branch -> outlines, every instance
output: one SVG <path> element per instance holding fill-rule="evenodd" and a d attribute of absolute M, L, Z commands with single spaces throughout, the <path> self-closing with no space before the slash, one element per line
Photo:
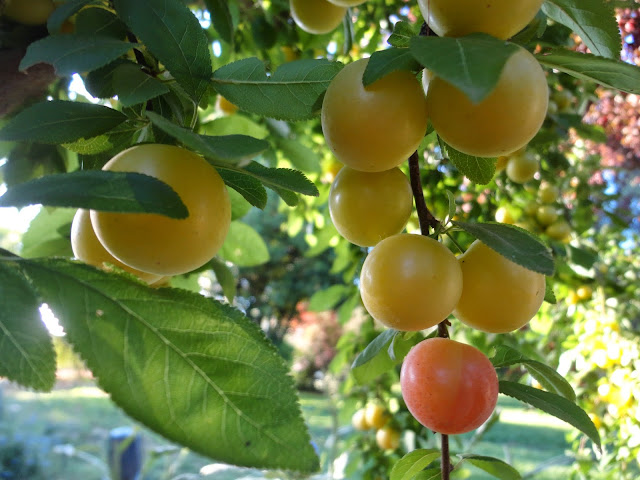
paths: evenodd
<path fill-rule="evenodd" d="M 422 235 L 429 235 L 429 227 L 435 230 L 441 223 L 435 218 L 426 205 L 422 188 L 422 184 L 420 176 L 420 169 L 418 161 L 418 156 L 417 152 L 414 152 L 409 159 L 409 167 L 411 184 Z"/>
<path fill-rule="evenodd" d="M 427 207 L 424 197 L 420 173 L 420 169 L 418 155 L 416 150 L 409 159 L 409 168 L 411 185 L 414 198 L 422 235 L 428 236 L 430 228 L 436 230 L 440 223 L 433 215 Z M 453 468 L 450 459 L 448 435 L 441 434 L 441 458 L 442 480 L 450 480 L 450 473 Z M 438 324 L 438 337 L 445 338 L 449 338 L 448 327 L 450 324 L 446 319 Z"/>

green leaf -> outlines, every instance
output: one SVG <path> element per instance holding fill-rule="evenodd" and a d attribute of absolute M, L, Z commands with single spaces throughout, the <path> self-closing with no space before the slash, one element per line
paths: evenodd
<path fill-rule="evenodd" d="M 486 158 L 469 155 L 458 151 L 440 139 L 439 142 L 444 148 L 446 155 L 460 172 L 470 180 L 480 185 L 485 185 L 491 182 L 495 174 L 496 166 L 496 158 Z"/>
<path fill-rule="evenodd" d="M 501 480 L 520 480 L 522 477 L 518 471 L 504 461 L 492 457 L 469 454 L 462 454 L 457 456 L 467 462 Z"/>
<path fill-rule="evenodd" d="M 359 292 L 356 291 L 339 307 L 338 312 L 338 320 L 341 325 L 345 325 L 353 316 L 353 311 L 359 306 L 361 302 L 361 298 Z"/>
<path fill-rule="evenodd" d="M 553 286 L 551 282 L 549 276 L 546 280 L 545 285 L 545 292 L 544 301 L 551 304 L 555 304 L 557 303 L 557 299 L 553 290 Z"/>
<path fill-rule="evenodd" d="M 520 364 L 524 365 L 532 376 L 547 390 L 562 396 L 575 403 L 576 395 L 572 387 L 563 376 L 558 373 L 552 368 L 540 362 L 524 357 L 521 353 L 514 349 L 505 345 L 497 346 L 495 355 L 491 359 L 492 364 L 497 368 Z"/>
<path fill-rule="evenodd" d="M 0 174 L 5 185 L 9 188 L 13 186 L 45 175 L 65 172 L 67 169 L 67 164 L 60 149 L 53 145 L 38 143 L 25 142 L 17 145 L 8 153 L 6 163 L 0 167 Z"/>
<path fill-rule="evenodd" d="M 531 22 L 522 30 L 511 38 L 510 41 L 517 44 L 522 45 L 528 44 L 534 40 L 534 38 L 541 38 L 547 27 L 547 16 L 541 11 L 539 11 Z"/>
<path fill-rule="evenodd" d="M 134 144 L 134 135 L 141 130 L 136 126 L 132 126 L 129 122 L 125 122 L 117 127 L 101 135 L 88 138 L 81 138 L 69 143 L 64 143 L 63 146 L 67 149 L 82 155 L 96 155 L 102 153 L 111 151 L 119 152 Z"/>
<path fill-rule="evenodd" d="M 281 168 L 268 168 L 256 162 L 252 162 L 242 170 L 247 172 L 257 178 L 269 188 L 275 187 L 311 196 L 318 196 L 319 192 L 316 186 L 302 173 L 296 170 Z"/>
<path fill-rule="evenodd" d="M 390 473 L 390 480 L 412 480 L 415 476 L 440 457 L 440 451 L 436 449 L 417 449 L 407 454 L 401 459 L 395 463 Z"/>
<path fill-rule="evenodd" d="M 351 291 L 350 287 L 346 285 L 334 285 L 326 289 L 315 292 L 311 297 L 309 303 L 308 310 L 314 312 L 321 312 L 330 310 L 347 297 Z"/>
<path fill-rule="evenodd" d="M 228 5 L 228 0 L 205 0 L 205 4 L 210 15 L 213 26 L 223 40 L 229 44 L 233 44 L 233 38 L 234 30 L 232 17 Z"/>
<path fill-rule="evenodd" d="M 112 12 L 103 8 L 87 8 L 82 10 L 76 15 L 75 24 L 75 32 L 79 34 L 85 34 L 106 36 L 121 40 L 127 38 L 128 29 L 124 23 Z"/>
<path fill-rule="evenodd" d="M 568 258 L 570 262 L 583 268 L 588 270 L 592 268 L 599 259 L 599 253 L 595 250 L 585 247 L 576 247 L 571 245 L 567 245 L 566 249 L 567 249 Z"/>
<path fill-rule="evenodd" d="M 386 329 L 367 345 L 363 351 L 358 354 L 352 365 L 352 370 L 366 364 L 381 354 L 386 355 L 387 353 L 387 347 L 398 332 L 396 329 Z"/>
<path fill-rule="evenodd" d="M 261 209 L 265 208 L 267 201 L 267 193 L 260 180 L 246 174 L 232 170 L 220 169 L 218 171 L 224 182 L 230 187 L 240 194 L 252 205 Z"/>
<path fill-rule="evenodd" d="M 224 66 L 214 72 L 212 82 L 216 91 L 243 110 L 263 116 L 292 121 L 310 119 L 320 111 L 324 94 L 330 82 L 342 67 L 339 63 L 322 60 L 308 59 L 285 63 L 278 68 L 271 76 L 267 76 L 264 63 L 256 58 L 247 58 Z"/>
<path fill-rule="evenodd" d="M 547 0 L 542 7 L 543 12 L 553 20 L 566 26 L 577 33 L 593 54 L 612 59 L 618 59 L 620 55 L 622 41 L 616 20 L 613 7 L 605 1 L 599 0 Z"/>
<path fill-rule="evenodd" d="M 232 115 L 230 116 L 220 117 L 210 122 L 205 123 L 201 126 L 201 130 L 204 134 L 215 136 L 235 134 L 245 135 L 261 139 L 265 139 L 271 135 L 266 127 L 261 124 L 257 123 L 243 115 Z"/>
<path fill-rule="evenodd" d="M 116 94 L 113 88 L 113 75 L 117 67 L 124 64 L 137 65 L 135 63 L 123 58 L 119 58 L 105 66 L 88 73 L 85 77 L 84 80 L 85 87 L 92 96 L 98 98 L 110 98 L 115 96 Z"/>
<path fill-rule="evenodd" d="M 541 410 L 555 417 L 568 423 L 584 433 L 597 445 L 601 447 L 601 440 L 597 429 L 585 411 L 569 400 L 561 396 L 518 383 L 507 381 L 499 381 L 499 392 L 507 395 Z"/>
<path fill-rule="evenodd" d="M 416 61 L 409 49 L 405 48 L 392 48 L 376 51 L 370 57 L 363 75 L 363 84 L 365 87 L 370 85 L 379 79 L 392 72 L 402 70 L 416 71 L 421 69 L 421 65 Z"/>
<path fill-rule="evenodd" d="M 0 262 L 0 375 L 27 387 L 40 391 L 51 391 L 55 382 L 56 360 L 52 342 L 49 334 L 41 318 L 39 310 L 40 303 L 37 294 L 26 278 L 14 269 Z"/>
<path fill-rule="evenodd" d="M 403 333 L 392 329 L 387 329 L 372 341 L 356 358 L 353 363 L 351 372 L 356 382 L 362 385 L 369 383 L 381 375 L 389 371 L 402 361 L 409 351 L 422 338 L 419 336 L 412 336 L 406 339 Z M 389 356 L 389 347 L 393 341 L 394 360 Z"/>
<path fill-rule="evenodd" d="M 414 25 L 408 22 L 400 21 L 395 23 L 393 31 L 388 40 L 388 42 L 391 46 L 399 48 L 409 47 L 411 39 L 419 34 L 420 25 L 418 24 Z"/>
<path fill-rule="evenodd" d="M 81 138 L 89 138 L 108 131 L 122 123 L 128 118 L 114 109 L 102 106 L 77 102 L 55 100 L 35 104 L 23 110 L 10 120 L 0 131 L 0 141 L 27 141 L 56 144 L 72 142 Z"/>
<path fill-rule="evenodd" d="M 38 63 L 50 63 L 58 76 L 69 76 L 74 73 L 81 73 L 91 71 L 104 66 L 116 59 L 131 49 L 135 44 L 127 42 L 107 36 L 73 33 L 74 34 L 54 35 L 45 37 L 30 44 L 19 66 L 20 70 L 23 71 Z"/>
<path fill-rule="evenodd" d="M 299 201 L 298 196 L 293 192 L 289 190 L 277 187 L 271 187 L 271 189 L 278 194 L 283 201 L 289 206 L 294 206 L 298 205 Z"/>
<path fill-rule="evenodd" d="M 116 68 L 113 72 L 113 88 L 119 100 L 124 107 L 128 107 L 145 102 L 151 99 L 169 92 L 169 88 L 156 78 L 149 75 L 142 71 L 140 66 L 130 63 L 124 63 Z"/>
<path fill-rule="evenodd" d="M 307 172 L 312 172 L 317 173 L 321 172 L 320 161 L 320 156 L 313 150 L 299 142 L 299 141 L 287 139 L 279 139 L 277 145 L 286 159 L 292 164 L 294 168 Z"/>
<path fill-rule="evenodd" d="M 211 267 L 215 274 L 216 278 L 222 289 L 225 296 L 230 303 L 232 303 L 237 293 L 236 280 L 230 268 L 223 262 L 215 258 L 210 261 Z"/>
<path fill-rule="evenodd" d="M 526 230 L 515 226 L 493 222 L 485 223 L 467 223 L 454 221 L 453 224 L 470 234 L 511 261 L 528 269 L 549 276 L 554 275 L 555 267 L 552 255 L 548 248 L 538 239 Z"/>
<path fill-rule="evenodd" d="M 421 472 L 414 476 L 412 480 L 441 480 L 442 476 L 442 472 L 440 466 L 435 468 L 430 468 Z"/>
<path fill-rule="evenodd" d="M 156 213 L 179 219 L 188 217 L 188 211 L 175 191 L 168 185 L 153 177 L 138 173 L 95 170 L 87 170 L 61 174 L 50 175 L 17 185 L 8 190 L 0 198 L 0 207 L 14 206 L 19 207 L 36 204 L 60 207 L 81 208 L 115 212 Z"/>
<path fill-rule="evenodd" d="M 47 19 L 47 28 L 50 34 L 59 33 L 62 26 L 66 20 L 81 9 L 87 4 L 95 2 L 92 0 L 68 0 L 62 4 L 56 7 L 56 8 Z"/>
<path fill-rule="evenodd" d="M 136 0 L 115 0 L 114 5 L 119 16 L 157 59 L 164 65 L 194 102 L 198 103 L 207 89 L 212 70 L 208 39 L 195 16 L 181 0 L 147 0 L 143 2 Z"/>
<path fill-rule="evenodd" d="M 270 260 L 270 256 L 269 251 L 264 241 L 257 231 L 250 226 L 240 221 L 231 222 L 230 228 L 223 245 L 217 255 L 224 260 L 229 261 L 240 267 L 250 267 L 264 264 Z"/>
<path fill-rule="evenodd" d="M 576 52 L 558 48 L 536 55 L 537 60 L 544 66 L 564 72 L 577 78 L 595 82 L 605 87 L 635 94 L 640 94 L 640 67 L 617 60 L 613 60 L 593 55 Z"/>
<path fill-rule="evenodd" d="M 245 216 L 250 210 L 252 206 L 242 195 L 233 189 L 228 188 L 231 206 L 231 217 L 232 221 L 237 220 Z"/>
<path fill-rule="evenodd" d="M 160 434 L 194 451 L 222 462 L 253 467 L 311 472 L 318 468 L 318 462 L 302 419 L 294 388 L 285 362 L 259 328 L 237 310 L 208 298 L 183 290 L 167 288 L 153 289 L 122 275 L 107 273 L 89 266 L 59 259 L 21 261 L 21 265 L 63 326 L 70 342 L 97 378 L 99 384 L 128 415 Z"/>
<path fill-rule="evenodd" d="M 200 153 L 209 159 L 223 162 L 238 163 L 244 163 L 248 160 L 258 155 L 269 148 L 269 143 L 265 141 L 243 135 L 208 136 L 197 134 L 190 130 L 176 125 L 165 118 L 153 112 L 146 112 L 147 117 L 159 128 L 165 132 L 183 143 L 187 147 Z"/>
<path fill-rule="evenodd" d="M 70 242 L 70 227 L 76 210 L 59 208 L 54 209 L 46 208 L 42 208 L 38 214 L 31 222 L 28 229 L 22 237 L 21 255 L 26 258 L 53 256 L 72 257 L 73 255 Z"/>
<path fill-rule="evenodd" d="M 415 37 L 411 39 L 410 44 L 411 53 L 419 62 L 436 75 L 459 89 L 466 94 L 473 103 L 479 103 L 492 92 L 498 81 L 503 68 L 510 56 L 519 50 L 518 46 L 481 33 L 477 33 L 458 38 L 446 37 Z"/>

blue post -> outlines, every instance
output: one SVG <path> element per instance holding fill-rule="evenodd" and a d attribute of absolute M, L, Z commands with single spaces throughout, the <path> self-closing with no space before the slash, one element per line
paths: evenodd
<path fill-rule="evenodd" d="M 143 464 L 143 441 L 142 436 L 130 427 L 121 427 L 110 430 L 108 445 L 108 464 L 112 480 L 139 480 L 141 477 L 141 472 Z"/>

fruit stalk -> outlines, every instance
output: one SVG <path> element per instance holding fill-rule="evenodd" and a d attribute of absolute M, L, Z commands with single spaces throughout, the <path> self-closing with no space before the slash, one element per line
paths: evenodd
<path fill-rule="evenodd" d="M 416 151 L 409 157 L 409 165 L 410 181 L 414 198 L 422 236 L 423 235 L 428 236 L 430 228 L 436 229 L 441 224 L 432 214 L 426 204 L 423 192 L 421 179 L 418 153 Z M 448 435 L 442 433 L 441 438 L 441 452 L 442 480 L 449 480 L 451 468 Z M 450 325 L 446 319 L 438 324 L 438 337 L 449 338 L 447 326 Z"/>

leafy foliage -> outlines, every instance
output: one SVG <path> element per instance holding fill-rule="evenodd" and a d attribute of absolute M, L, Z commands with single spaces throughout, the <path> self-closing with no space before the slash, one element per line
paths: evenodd
<path fill-rule="evenodd" d="M 236 310 L 200 296 L 179 290 L 150 288 L 89 267 L 62 260 L 36 260 L 21 263 L 20 268 L 28 275 L 40 294 L 60 319 L 71 342 L 98 378 L 99 383 L 124 410 L 160 433 L 197 451 L 229 463 L 306 471 L 314 471 L 316 459 L 304 426 L 284 362 L 257 327 Z M 293 458 L 285 452 L 294 445 L 299 454 Z M 184 389 L 183 378 L 189 378 L 189 388 Z"/>

